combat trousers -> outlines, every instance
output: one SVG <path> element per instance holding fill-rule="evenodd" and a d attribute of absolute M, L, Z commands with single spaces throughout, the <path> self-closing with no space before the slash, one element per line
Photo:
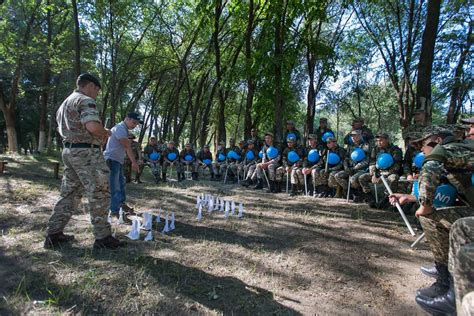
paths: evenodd
<path fill-rule="evenodd" d="M 64 148 L 62 154 L 64 169 L 60 194 L 60 198 L 54 207 L 53 212 L 49 220 L 47 231 L 48 235 L 60 232 L 62 232 L 69 221 L 77 205 L 76 198 L 81 192 L 87 199 L 86 209 L 89 211 L 94 234 L 96 239 L 101 239 L 111 235 L 110 225 L 107 220 L 110 199 L 109 186 L 109 169 L 106 164 L 100 149 L 90 148 Z"/>
<path fill-rule="evenodd" d="M 451 227 L 449 240 L 450 244 L 449 251 L 449 262 L 448 267 L 450 272 L 454 279 L 456 303 L 458 315 L 463 315 L 463 307 L 468 306 L 472 312 L 474 309 L 474 296 L 472 295 L 467 296 L 468 293 L 474 291 L 474 216 L 458 219 Z M 468 315 L 466 312 L 464 315 Z"/>
<path fill-rule="evenodd" d="M 189 171 L 193 173 L 197 172 L 198 167 L 198 163 L 195 161 L 194 161 L 187 163 L 181 162 L 177 167 L 178 172 L 181 173 L 186 172 L 184 171 Z"/>
<path fill-rule="evenodd" d="M 219 175 L 224 175 L 227 167 L 227 163 L 225 162 L 214 162 L 213 164 L 213 168 L 214 174 Z"/>
<path fill-rule="evenodd" d="M 166 174 L 167 172 L 168 167 L 172 167 L 173 166 L 175 167 L 177 172 L 180 172 L 180 164 L 179 162 L 175 160 L 174 162 L 170 163 L 166 162 L 168 161 L 163 161 L 162 166 L 162 173 Z"/>
<path fill-rule="evenodd" d="M 247 170 L 245 177 L 246 180 L 250 180 L 255 181 L 257 178 L 256 164 L 249 164 Z"/>
<path fill-rule="evenodd" d="M 340 186 L 345 190 L 347 190 L 348 186 L 349 176 L 351 179 L 351 188 L 357 189 L 360 188 L 359 179 L 360 176 L 366 173 L 366 171 L 362 170 L 355 173 L 351 176 L 350 177 L 348 172 L 343 170 L 339 172 L 334 175 L 335 179 Z"/>
<path fill-rule="evenodd" d="M 278 163 L 272 163 L 267 166 L 268 176 L 269 181 L 281 181 L 281 179 L 279 180 L 277 180 L 276 175 L 277 172 L 276 171 L 278 167 Z M 264 179 L 262 163 L 258 163 L 256 168 L 257 172 L 257 177 L 260 179 Z"/>
<path fill-rule="evenodd" d="M 343 170 L 339 170 L 335 171 L 329 171 L 328 176 L 327 174 L 328 180 L 328 186 L 331 188 L 337 188 L 339 184 L 338 183 L 335 177 L 336 175 L 337 174 L 341 172 L 346 172 Z M 343 187 L 344 191 L 347 187 Z"/>
<path fill-rule="evenodd" d="M 364 193 L 369 193 L 371 192 L 370 185 L 371 181 L 372 183 L 372 174 L 371 176 L 369 172 L 365 173 L 359 177 L 359 183 Z M 391 174 L 387 175 L 384 175 L 390 187 L 393 192 L 398 192 L 398 182 L 399 176 L 396 174 Z M 383 183 L 382 182 L 379 184 L 383 186 Z"/>

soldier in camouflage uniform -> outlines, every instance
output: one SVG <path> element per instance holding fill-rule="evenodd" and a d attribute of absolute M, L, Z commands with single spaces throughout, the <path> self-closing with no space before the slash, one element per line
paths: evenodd
<path fill-rule="evenodd" d="M 383 185 L 380 175 L 384 175 L 393 192 L 398 192 L 398 184 L 399 174 L 402 162 L 402 152 L 400 148 L 390 142 L 389 134 L 383 133 L 380 134 L 376 135 L 376 145 L 371 151 L 369 167 L 369 172 L 364 174 L 359 177 L 359 184 L 361 185 L 364 195 L 364 199 L 373 205 L 374 200 L 373 200 L 369 183 L 378 184 Z M 377 160 L 382 153 L 389 153 L 392 157 L 394 162 L 392 166 L 387 169 L 379 169 L 377 166 Z"/>
<path fill-rule="evenodd" d="M 269 192 L 277 193 L 281 191 L 281 180 L 276 182 L 276 171 L 279 166 L 281 162 L 281 154 L 282 152 L 280 146 L 274 143 L 273 137 L 273 133 L 266 133 L 265 138 L 264 145 L 262 149 L 263 155 L 262 162 L 258 163 L 256 167 L 257 175 L 257 186 L 255 186 L 255 189 L 263 189 L 264 177 L 265 177 L 264 172 L 268 171 L 269 188 Z M 267 150 L 271 147 L 276 148 L 278 152 L 277 156 L 273 158 L 267 157 Z"/>
<path fill-rule="evenodd" d="M 196 157 L 195 151 L 192 148 L 191 143 L 186 143 L 185 148 L 181 151 L 179 156 L 180 158 L 180 162 L 178 172 L 178 179 L 182 179 L 179 181 L 185 180 L 185 171 L 191 171 L 192 179 L 196 181 L 197 179 L 198 181 L 198 176 L 197 172 L 198 164 Z"/>
<path fill-rule="evenodd" d="M 347 147 L 347 155 L 345 161 L 345 166 L 344 170 L 340 171 L 333 176 L 339 185 L 342 189 L 345 197 L 347 193 L 348 184 L 349 178 L 351 182 L 351 186 L 354 190 L 352 191 L 353 195 L 357 197 L 359 196 L 358 191 L 360 188 L 359 177 L 368 171 L 371 148 L 370 144 L 363 139 L 361 130 L 354 130 L 350 132 L 351 139 L 350 143 Z M 362 149 L 365 154 L 365 156 L 362 160 L 358 161 L 354 161 L 351 156 L 351 153 L 357 148 Z M 358 201 L 358 197 L 354 200 Z"/>
<path fill-rule="evenodd" d="M 263 145 L 263 143 L 260 137 L 258 136 L 257 131 L 254 127 L 253 129 L 252 127 L 251 132 L 250 140 L 252 140 L 254 144 L 254 148 L 258 151 L 260 150 Z"/>
<path fill-rule="evenodd" d="M 473 312 L 474 310 L 474 282 L 474 216 L 459 219 L 452 225 L 450 233 L 450 241 L 448 268 L 454 280 L 454 292 L 456 300 L 457 314 L 460 315 L 470 315 L 468 311 Z"/>
<path fill-rule="evenodd" d="M 180 168 L 179 156 L 179 152 L 177 148 L 175 148 L 175 142 L 173 141 L 169 141 L 166 148 L 163 152 L 162 175 L 163 182 L 166 182 L 166 176 L 168 167 L 172 167 L 174 166 L 177 172 Z M 175 158 L 171 160 L 170 159 L 173 155 L 174 153 Z M 180 177 L 178 177 L 178 180 L 180 180 Z"/>
<path fill-rule="evenodd" d="M 217 149 L 215 162 L 214 160 L 213 165 L 213 172 L 216 176 L 216 180 L 220 180 L 222 176 L 222 174 L 225 174 L 227 166 L 227 151 L 225 147 L 225 141 L 221 141 Z"/>
<path fill-rule="evenodd" d="M 470 139 L 473 140 L 474 138 L 474 117 L 472 117 L 468 119 L 464 119 L 463 118 L 462 123 L 467 124 L 466 127 L 468 127 L 468 129 L 465 136 L 466 139 Z"/>
<path fill-rule="evenodd" d="M 418 201 L 420 205 L 416 213 L 419 218 L 434 257 L 438 274 L 436 282 L 430 287 L 418 290 L 416 300 L 423 308 L 432 311 L 441 308 L 450 308 L 454 312 L 454 287 L 452 283 L 452 278 L 448 271 L 449 236 L 450 228 L 455 221 L 460 218 L 474 215 L 474 190 L 471 184 L 471 174 L 474 170 L 474 141 L 468 140 L 462 142 L 456 141 L 451 131 L 434 126 L 425 129 L 421 138 L 416 141 L 422 142 L 422 150 L 426 155 L 419 179 L 419 192 Z M 450 207 L 434 209 L 433 204 L 436 189 L 443 179 L 455 187 L 461 200 L 469 206 Z"/>
<path fill-rule="evenodd" d="M 288 177 L 290 173 L 291 185 L 291 191 L 290 196 L 294 196 L 298 194 L 301 190 L 304 184 L 304 180 L 303 176 L 302 171 L 303 162 L 305 153 L 303 148 L 297 145 L 296 138 L 295 136 L 289 134 L 287 141 L 287 146 L 283 152 L 282 157 L 282 165 L 277 170 L 277 179 L 282 179 L 284 173 Z M 289 155 L 292 152 L 296 153 L 298 157 L 298 161 L 291 161 Z"/>
<path fill-rule="evenodd" d="M 328 126 L 328 122 L 327 118 L 323 118 L 322 116 L 319 121 L 319 127 L 316 129 L 315 134 L 317 137 L 317 142 L 318 146 L 322 146 L 325 148 L 326 148 L 326 144 L 323 140 L 322 138 L 325 133 L 328 132 L 332 133 L 334 136 L 335 134 Z"/>
<path fill-rule="evenodd" d="M 247 142 L 247 148 L 242 155 L 243 159 L 241 166 L 243 170 L 243 174 L 244 180 L 240 183 L 244 186 L 247 187 L 252 184 L 256 181 L 256 166 L 259 160 L 259 155 L 258 151 L 255 147 L 254 140 L 250 139 Z"/>
<path fill-rule="evenodd" d="M 64 145 L 62 156 L 64 167 L 60 198 L 56 204 L 48 223 L 47 234 L 44 244 L 44 248 L 53 248 L 73 240 L 74 236 L 65 235 L 63 231 L 75 210 L 77 194 L 83 192 L 88 200 L 87 208 L 89 212 L 95 238 L 94 248 L 109 248 L 113 249 L 125 245 L 120 241 L 112 237 L 110 225 L 107 220 L 110 194 L 108 185 L 109 171 L 101 151 L 101 146 L 110 135 L 110 132 L 102 127 L 95 101 L 101 87 L 99 81 L 90 74 L 81 74 L 77 80 L 77 88 L 61 105 L 57 112 L 56 117 L 59 133 L 63 139 Z"/>
<path fill-rule="evenodd" d="M 198 152 L 197 157 L 198 167 L 200 167 L 204 169 L 208 168 L 211 176 L 211 179 L 214 179 L 214 174 L 212 166 L 212 161 L 213 159 L 211 151 L 210 153 L 210 148 L 208 144 L 204 145 L 203 149 Z M 206 164 L 205 160 L 206 161 L 210 161 L 211 163 L 210 164 Z"/>
<path fill-rule="evenodd" d="M 315 196 L 319 198 L 333 196 L 333 193 L 331 189 L 335 189 L 337 187 L 337 183 L 334 177 L 335 174 L 343 169 L 343 165 L 346 154 L 345 149 L 339 146 L 336 141 L 335 137 L 327 137 L 326 144 L 327 148 L 321 151 L 322 155 L 320 156 L 322 157 L 316 165 L 316 170 L 317 170 L 314 174 L 314 178 L 315 190 L 319 193 Z M 339 158 L 339 162 L 335 164 L 329 164 L 329 158 L 331 153 L 336 154 Z"/>
<path fill-rule="evenodd" d="M 312 196 L 316 197 L 317 193 L 315 189 L 316 185 L 315 180 L 318 173 L 321 169 L 318 164 L 320 158 L 314 162 L 309 160 L 311 151 L 315 151 L 318 153 L 317 157 L 320 157 L 325 147 L 318 146 L 318 139 L 316 134 L 309 134 L 308 137 L 309 145 L 305 151 L 305 158 L 303 162 L 303 166 L 302 173 L 305 176 L 311 175 L 312 183 L 312 190 L 308 190 L 314 195 Z"/>
<path fill-rule="evenodd" d="M 159 183 L 161 181 L 160 174 L 161 165 L 162 159 L 162 148 L 157 142 L 155 137 L 150 137 L 149 142 L 145 147 L 144 149 L 144 153 L 143 157 L 145 162 L 151 169 L 153 175 L 155 179 L 155 183 Z M 158 158 L 154 160 L 150 157 L 157 155 L 159 157 Z"/>
<path fill-rule="evenodd" d="M 230 137 L 229 142 L 229 148 L 227 148 L 227 157 L 228 179 L 226 180 L 232 180 L 236 181 L 238 167 L 243 158 L 242 159 L 241 152 L 241 148 L 238 146 L 236 146 L 235 139 Z M 235 152 L 239 158 L 240 159 L 236 159 L 236 157 L 229 157 L 229 153 L 232 151 Z"/>
<path fill-rule="evenodd" d="M 344 144 L 349 145 L 351 145 L 352 140 L 351 133 L 353 131 L 357 130 L 361 132 L 361 136 L 363 141 L 368 144 L 372 145 L 374 140 L 374 136 L 372 131 L 366 126 L 364 124 L 364 119 L 362 118 L 356 118 L 355 120 L 354 118 L 352 125 L 352 129 L 344 138 Z"/>
<path fill-rule="evenodd" d="M 286 142 L 287 142 L 289 136 L 294 136 L 296 140 L 296 145 L 301 145 L 301 143 L 302 141 L 300 132 L 295 128 L 295 122 L 292 120 L 288 120 L 286 123 L 286 128 L 287 128 L 283 136 L 283 138 L 282 143 L 287 144 Z"/>
<path fill-rule="evenodd" d="M 135 156 L 135 159 L 139 166 L 139 170 L 135 172 L 135 180 L 133 180 L 137 183 L 141 183 L 143 182 L 139 179 L 143 171 L 144 166 L 143 159 L 142 150 L 141 152 L 140 144 L 135 140 L 136 136 L 132 134 L 129 137 L 129 138 L 131 142 L 132 151 Z M 125 157 L 124 166 L 124 171 L 126 179 L 126 183 L 128 183 L 132 181 L 132 164 L 128 156 Z"/>

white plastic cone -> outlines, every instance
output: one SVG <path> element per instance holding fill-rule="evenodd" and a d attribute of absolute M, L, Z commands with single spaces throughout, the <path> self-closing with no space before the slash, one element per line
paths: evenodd
<path fill-rule="evenodd" d="M 144 240 L 145 241 L 152 241 L 153 239 L 153 235 L 151 229 L 146 236 Z"/>
<path fill-rule="evenodd" d="M 220 211 L 223 212 L 224 212 L 224 201 L 222 198 L 220 201 Z"/>
<path fill-rule="evenodd" d="M 120 208 L 119 213 L 119 218 L 118 222 L 119 224 L 123 224 L 125 223 L 123 217 L 124 213 L 122 208 Z"/>
<path fill-rule="evenodd" d="M 235 206 L 235 201 L 232 201 L 231 206 L 231 215 L 235 215 L 236 205 Z"/>
<path fill-rule="evenodd" d="M 217 211 L 219 210 L 219 199 L 220 198 L 216 197 L 214 206 L 214 210 Z"/>
<path fill-rule="evenodd" d="M 162 233 L 168 233 L 170 231 L 169 226 L 169 219 L 168 214 L 167 212 L 165 219 L 165 225 L 162 231 Z"/>
<path fill-rule="evenodd" d="M 227 218 L 229 217 L 229 211 L 230 205 L 229 201 L 226 201 L 225 206 L 225 208 L 224 217 Z"/>
<path fill-rule="evenodd" d="M 240 203 L 239 206 L 238 218 L 242 218 L 243 216 L 244 208 L 242 203 Z"/>
<path fill-rule="evenodd" d="M 148 213 L 149 212 L 145 212 L 142 214 L 143 220 L 143 224 L 141 228 L 145 230 L 151 230 L 152 228 L 152 214 Z"/>
<path fill-rule="evenodd" d="M 213 210 L 214 206 L 214 202 L 212 198 L 209 200 L 208 208 L 208 212 L 211 213 Z"/>
<path fill-rule="evenodd" d="M 174 230 L 175 228 L 175 213 L 173 212 L 172 211 L 171 218 L 170 230 Z"/>
<path fill-rule="evenodd" d="M 196 218 L 199 222 L 202 218 L 202 206 L 200 206 L 198 212 L 198 214 Z"/>
<path fill-rule="evenodd" d="M 138 240 L 139 238 L 139 228 L 140 224 L 138 219 L 133 219 L 132 224 L 131 231 L 125 236 L 132 240 Z"/>
<path fill-rule="evenodd" d="M 162 210 L 160 209 L 158 214 L 156 218 L 156 222 L 159 223 L 161 222 L 161 216 Z"/>
<path fill-rule="evenodd" d="M 201 199 L 199 195 L 198 195 L 196 199 L 196 208 L 199 208 L 199 206 L 201 203 Z"/>

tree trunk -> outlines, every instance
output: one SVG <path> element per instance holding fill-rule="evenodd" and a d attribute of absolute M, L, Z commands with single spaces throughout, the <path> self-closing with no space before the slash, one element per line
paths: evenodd
<path fill-rule="evenodd" d="M 215 56 L 216 79 L 218 94 L 218 99 L 219 103 L 217 115 L 217 137 L 218 141 L 226 141 L 225 116 L 225 100 L 223 90 L 221 86 L 222 75 L 221 62 L 221 55 L 219 42 L 220 20 L 221 15 L 222 11 L 222 0 L 217 0 L 215 7 L 214 24 L 213 41 Z"/>
<path fill-rule="evenodd" d="M 416 108 L 425 110 L 426 119 L 431 120 L 431 79 L 435 45 L 439 21 L 441 0 L 429 0 L 428 4 L 426 21 L 426 25 L 423 33 L 420 57 L 418 65 L 418 73 L 416 91 Z"/>
<path fill-rule="evenodd" d="M 49 51 L 52 40 L 52 34 L 51 11 L 49 8 L 50 1 L 48 0 L 47 3 L 47 24 L 46 22 L 47 30 L 47 42 L 45 54 L 44 68 L 42 80 L 42 91 L 40 97 L 40 114 L 39 129 L 38 146 L 38 150 L 41 154 L 45 151 L 46 143 L 46 136 L 47 114 L 49 91 L 50 86 L 51 70 L 50 53 Z"/>
<path fill-rule="evenodd" d="M 285 35 L 284 35 L 286 15 L 287 0 L 279 1 L 278 6 L 276 9 L 278 13 L 275 22 L 275 40 L 274 63 L 275 66 L 274 71 L 275 88 L 274 119 L 274 136 L 276 141 L 278 142 L 282 139 L 283 117 L 284 108 L 283 103 L 283 66 L 284 53 L 283 48 Z"/>
<path fill-rule="evenodd" d="M 304 137 L 307 138 L 309 134 L 313 133 L 314 128 L 315 106 L 316 101 L 315 97 L 316 97 L 314 84 L 315 66 L 316 61 L 314 53 L 311 50 L 311 45 L 308 43 L 306 58 L 307 56 L 307 63 L 309 80 L 308 89 L 306 118 L 305 131 Z"/>
<path fill-rule="evenodd" d="M 75 56 L 75 70 L 76 76 L 79 76 L 81 72 L 81 68 L 80 51 L 81 47 L 80 42 L 80 28 L 78 16 L 77 2 L 76 0 L 72 0 L 73 12 L 73 17 L 75 26 L 74 30 L 74 34 Z"/>
<path fill-rule="evenodd" d="M 467 36 L 466 45 L 462 47 L 460 57 L 454 73 L 453 84 L 447 117 L 447 124 L 452 124 L 456 123 L 457 115 L 462 105 L 463 86 L 462 84 L 463 68 L 471 46 L 474 40 L 474 38 L 472 35 L 472 30 L 473 26 L 470 24 Z"/>
<path fill-rule="evenodd" d="M 254 18 L 255 14 L 254 9 L 254 0 L 249 0 L 249 8 L 248 21 L 246 30 L 245 41 L 245 64 L 247 76 L 247 94 L 245 110 L 244 119 L 244 135 L 245 139 L 250 138 L 252 126 L 252 120 L 251 113 L 253 105 L 254 92 L 255 88 L 254 77 L 252 63 L 252 35 L 254 27 Z"/>

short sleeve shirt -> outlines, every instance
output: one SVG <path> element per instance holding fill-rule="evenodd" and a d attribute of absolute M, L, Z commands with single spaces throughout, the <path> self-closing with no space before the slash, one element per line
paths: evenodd
<path fill-rule="evenodd" d="M 109 159 L 116 161 L 122 164 L 124 163 L 125 155 L 126 153 L 125 148 L 120 142 L 121 139 L 128 139 L 129 133 L 128 128 L 123 121 L 118 124 L 111 129 L 112 134 L 107 143 L 106 149 L 104 152 L 104 156 L 106 160 Z"/>
<path fill-rule="evenodd" d="M 74 91 L 61 105 L 56 113 L 56 117 L 58 125 L 58 131 L 64 142 L 77 143 L 85 143 L 100 144 L 100 140 L 95 138 L 93 135 L 88 132 L 85 126 L 87 122 L 94 121 L 100 122 L 99 114 L 95 100 L 78 91 Z"/>

